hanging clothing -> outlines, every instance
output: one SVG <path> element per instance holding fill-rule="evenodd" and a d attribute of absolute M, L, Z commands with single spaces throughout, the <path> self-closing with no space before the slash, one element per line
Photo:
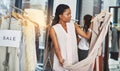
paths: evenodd
<path fill-rule="evenodd" d="M 40 26 L 37 24 L 39 23 L 34 20 L 35 18 L 35 16 L 33 20 L 33 18 L 34 14 L 33 16 L 34 13 L 36 14 L 36 12 L 32 12 L 33 13 L 32 15 L 30 10 L 29 11 L 25 11 L 28 13 L 23 15 L 17 14 L 15 15 L 19 16 L 16 18 L 19 18 L 23 21 L 21 21 L 23 26 L 23 30 L 24 42 L 24 49 L 22 51 L 24 54 L 24 56 L 22 56 L 22 60 L 24 58 L 23 62 L 25 63 L 23 63 L 24 67 L 23 66 L 20 68 L 25 68 L 20 70 L 27 71 L 35 71 L 35 69 L 37 65 L 36 52 L 36 50 L 35 45 L 36 47 L 35 42 L 35 27 Z"/>
<path fill-rule="evenodd" d="M 46 43 L 45 47 L 46 45 L 44 52 L 44 60 L 43 58 L 44 62 L 42 63 L 44 63 L 44 67 L 43 70 L 48 71 L 48 70 L 53 71 L 53 67 L 54 55 L 54 49 L 51 43 L 52 43 L 50 38 L 50 34 L 49 36 L 51 26 L 49 24 L 47 28 L 46 31 L 47 29 L 46 36 L 46 41 L 45 45 Z M 48 65 L 48 63 L 49 63 L 49 64 Z"/>
<path fill-rule="evenodd" d="M 8 58 L 9 62 L 8 64 L 9 68 L 9 71 L 19 71 L 19 57 L 20 49 L 18 48 L 12 47 L 8 47 L 9 59 Z M 0 52 L 3 54 L 0 54 L 0 71 L 4 71 L 4 65 L 3 64 L 5 60 L 6 56 L 6 47 L 0 47 Z M 21 28 L 21 24 L 20 21 L 17 20 L 13 18 L 11 18 L 10 30 L 19 30 L 20 32 Z M 3 30 L 7 30 L 9 27 L 9 21 L 10 19 L 9 18 L 5 19 L 6 18 L 2 17 L 2 21 L 0 29 Z"/>
<path fill-rule="evenodd" d="M 94 18 L 93 23 L 94 28 L 96 23 L 97 24 L 99 25 L 102 21 L 103 22 L 99 28 L 99 31 L 97 32 L 94 31 L 97 31 L 93 29 L 92 34 L 92 36 L 94 32 L 95 34 L 96 35 L 96 33 L 99 33 L 96 38 L 95 36 L 94 39 L 95 39 L 94 42 L 96 42 L 92 44 L 94 44 L 92 47 L 91 51 L 89 53 L 87 58 L 75 64 L 70 66 L 71 65 L 64 67 L 71 70 L 72 71 L 93 71 L 95 60 L 99 55 L 99 52 L 101 48 L 101 45 L 103 41 L 104 40 L 107 33 L 109 22 L 110 24 L 110 18 L 111 16 L 108 12 L 104 11 L 102 12 L 97 16 Z M 98 31 L 98 28 L 97 29 Z"/>
<path fill-rule="evenodd" d="M 39 36 L 41 35 L 39 34 L 44 35 L 43 32 L 42 30 L 40 33 L 40 29 L 41 30 L 45 29 L 46 25 L 46 23 L 44 11 L 36 9 L 25 9 L 25 13 L 26 11 L 27 13 L 26 17 L 27 15 L 29 18 L 30 19 L 36 23 L 35 26 L 36 24 L 35 29 L 35 36 L 36 40 L 35 38 L 36 47 L 37 61 L 38 62 L 43 61 L 39 59 L 42 59 L 40 58 L 40 54 L 41 54 L 43 53 L 39 51 L 43 49 L 39 48 L 42 47 L 40 46 L 45 47 L 43 43 L 44 41 L 42 40 L 45 40 L 43 36 L 43 38 Z M 41 43 L 42 41 L 42 45 Z"/>
<path fill-rule="evenodd" d="M 69 65 L 74 64 L 77 62 L 78 62 L 77 46 L 77 43 L 75 31 L 75 27 L 73 22 L 71 22 L 66 24 L 67 26 L 67 32 L 63 29 L 62 25 L 58 23 L 59 24 L 54 25 L 53 27 L 55 31 L 59 45 L 61 52 L 61 54 L 63 58 L 65 61 L 66 64 L 68 61 L 69 64 L 67 65 L 71 64 Z M 68 71 L 68 70 L 62 67 L 59 63 L 59 61 L 55 53 L 54 54 L 53 69 L 56 71 Z"/>
<path fill-rule="evenodd" d="M 20 71 L 24 71 L 24 57 L 25 53 L 24 48 L 25 47 L 24 44 L 24 33 L 23 35 L 24 31 L 23 33 L 23 28 L 22 26 L 21 31 L 22 35 L 21 36 L 20 49 L 19 60 L 19 64 L 20 66 L 19 67 Z"/>
<path fill-rule="evenodd" d="M 35 43 L 35 31 L 34 24 L 28 20 L 26 19 L 25 18 L 26 22 L 27 25 L 23 27 L 24 31 L 23 29 L 24 35 L 24 47 L 25 45 L 24 50 L 25 53 L 24 58 L 24 71 L 35 71 L 35 67 L 37 66 L 36 56 Z"/>
<path fill-rule="evenodd" d="M 37 26 L 38 24 L 41 30 L 43 27 L 43 30 L 46 26 L 46 16 L 43 10 L 33 9 L 25 9 L 25 12 L 27 12 L 26 16 L 30 17 L 28 18 L 30 19 L 37 23 Z"/>

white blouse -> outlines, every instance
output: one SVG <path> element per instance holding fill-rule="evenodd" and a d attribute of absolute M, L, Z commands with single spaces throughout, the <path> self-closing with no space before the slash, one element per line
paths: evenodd
<path fill-rule="evenodd" d="M 89 48 L 89 42 L 87 41 L 88 40 L 82 37 L 80 37 L 81 40 L 80 41 L 78 45 L 79 45 L 78 48 L 82 50 L 88 50 Z"/>

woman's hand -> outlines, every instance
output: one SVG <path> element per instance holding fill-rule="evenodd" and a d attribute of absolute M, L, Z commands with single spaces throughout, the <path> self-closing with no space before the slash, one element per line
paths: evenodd
<path fill-rule="evenodd" d="M 64 63 L 64 59 L 60 59 L 59 62 L 62 67 Z"/>

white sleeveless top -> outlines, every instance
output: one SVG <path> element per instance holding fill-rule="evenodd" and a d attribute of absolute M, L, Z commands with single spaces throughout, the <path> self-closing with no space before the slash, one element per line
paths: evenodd
<path fill-rule="evenodd" d="M 82 50 L 89 50 L 89 42 L 87 41 L 88 40 L 82 37 L 79 38 L 82 40 L 80 40 L 78 48 Z"/>
<path fill-rule="evenodd" d="M 61 53 L 62 56 L 65 61 L 66 62 L 70 64 L 76 64 L 74 63 L 78 62 L 78 58 L 77 47 L 77 43 L 75 31 L 75 27 L 73 22 L 69 23 L 66 23 L 67 27 L 67 32 L 64 30 L 61 24 L 57 24 L 53 26 L 54 29 L 56 34 L 59 46 Z M 59 63 L 58 59 L 55 53 L 54 54 L 54 58 L 53 69 L 56 71 L 69 71 L 65 69 L 59 64 Z"/>

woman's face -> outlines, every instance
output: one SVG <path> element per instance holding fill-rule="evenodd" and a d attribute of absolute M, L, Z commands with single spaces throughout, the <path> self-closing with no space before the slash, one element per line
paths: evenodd
<path fill-rule="evenodd" d="M 65 22 L 69 22 L 71 19 L 71 10 L 70 9 L 66 9 L 62 15 L 59 15 L 60 19 L 61 20 Z"/>

